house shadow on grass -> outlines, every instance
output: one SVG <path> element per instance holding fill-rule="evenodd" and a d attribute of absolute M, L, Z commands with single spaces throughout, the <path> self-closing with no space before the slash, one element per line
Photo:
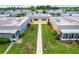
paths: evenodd
<path fill-rule="evenodd" d="M 5 38 L 0 38 L 0 45 L 10 43 L 10 40 Z"/>

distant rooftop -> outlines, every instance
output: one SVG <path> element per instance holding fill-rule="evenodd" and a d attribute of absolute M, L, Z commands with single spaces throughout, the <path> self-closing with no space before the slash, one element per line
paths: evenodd
<path fill-rule="evenodd" d="M 52 17 L 50 21 L 52 21 L 50 22 L 54 21 L 59 25 L 79 25 L 79 17 L 74 17 L 69 16 L 65 17 Z"/>

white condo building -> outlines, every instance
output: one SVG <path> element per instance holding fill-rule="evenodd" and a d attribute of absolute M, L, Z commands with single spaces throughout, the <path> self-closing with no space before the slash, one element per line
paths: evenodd
<path fill-rule="evenodd" d="M 53 28 L 53 29 L 58 30 L 56 31 L 60 34 L 60 38 L 62 41 L 69 40 L 79 40 L 79 17 L 72 17 L 69 16 L 65 17 L 50 17 L 50 20 L 48 21 L 50 21 Z"/>
<path fill-rule="evenodd" d="M 30 19 L 29 16 L 26 16 L 22 18 L 18 17 L 0 17 L 0 38 L 8 38 L 12 41 L 16 41 L 21 34 L 24 33 L 25 29 L 27 29 Z"/>

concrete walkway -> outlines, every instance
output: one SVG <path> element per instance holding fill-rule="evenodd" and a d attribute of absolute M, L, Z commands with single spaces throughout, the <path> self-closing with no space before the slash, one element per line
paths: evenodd
<path fill-rule="evenodd" d="M 39 23 L 38 26 L 38 32 L 37 43 L 37 47 L 36 54 L 42 54 L 43 53 L 42 44 L 42 34 L 41 23 Z"/>
<path fill-rule="evenodd" d="M 14 43 L 13 41 L 8 47 L 3 54 L 5 54 L 10 50 Z"/>

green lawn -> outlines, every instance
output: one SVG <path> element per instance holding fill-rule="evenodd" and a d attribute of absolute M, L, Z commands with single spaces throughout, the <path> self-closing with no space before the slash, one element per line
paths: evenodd
<path fill-rule="evenodd" d="M 37 37 L 38 25 L 33 25 L 29 27 L 28 30 L 26 30 L 24 34 L 20 39 L 22 39 L 22 43 L 15 43 L 11 49 L 9 50 L 8 54 L 35 54 L 36 52 L 36 47 L 37 41 Z"/>
<path fill-rule="evenodd" d="M 11 40 L 7 39 L 2 38 L 2 40 L 0 37 L 0 54 L 3 54 L 5 50 L 6 50 L 10 43 L 10 41 Z"/>
<path fill-rule="evenodd" d="M 46 25 L 42 25 L 42 33 L 43 37 L 42 35 L 43 39 L 43 53 L 46 54 L 79 54 L 79 45 L 78 44 L 76 45 L 69 44 L 61 42 L 60 40 L 56 40 L 56 35 L 52 34 L 54 33 L 54 31 L 50 26 Z"/>

